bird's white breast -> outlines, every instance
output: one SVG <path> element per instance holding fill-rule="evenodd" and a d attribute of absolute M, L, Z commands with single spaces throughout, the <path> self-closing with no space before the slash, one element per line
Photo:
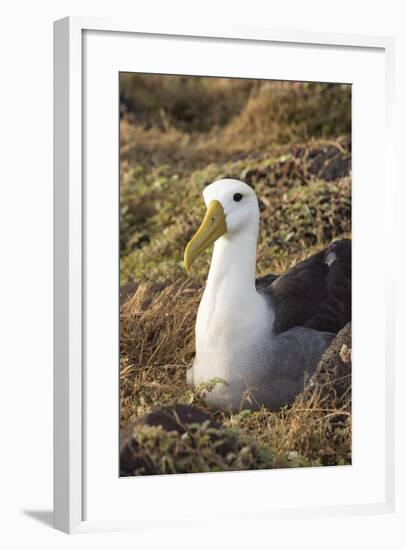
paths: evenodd
<path fill-rule="evenodd" d="M 271 336 L 271 332 L 274 316 L 270 303 L 255 291 L 244 296 L 238 296 L 231 287 L 224 286 L 214 292 L 206 290 L 199 307 L 196 326 L 196 355 L 193 370 L 193 385 L 198 385 L 216 378 L 220 378 L 230 384 L 244 380 L 248 383 L 249 379 L 255 374 L 255 360 L 263 351 L 266 344 Z"/>

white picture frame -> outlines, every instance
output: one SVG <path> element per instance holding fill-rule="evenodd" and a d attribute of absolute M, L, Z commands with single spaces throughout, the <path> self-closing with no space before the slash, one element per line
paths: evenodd
<path fill-rule="evenodd" d="M 216 29 L 164 28 L 155 27 L 138 29 L 136 24 L 88 18 L 66 18 L 55 23 L 54 44 L 54 112 L 55 134 L 54 157 L 54 315 L 55 320 L 54 343 L 54 526 L 68 533 L 100 530 L 137 528 L 156 525 L 147 503 L 143 514 L 134 510 L 133 517 L 109 516 L 106 508 L 101 507 L 93 517 L 86 517 L 85 511 L 91 501 L 100 501 L 100 496 L 92 493 L 95 489 L 94 478 L 103 488 L 103 469 L 88 469 L 94 441 L 91 407 L 86 401 L 91 390 L 91 374 L 84 367 L 88 358 L 88 341 L 92 339 L 87 326 L 94 302 L 86 295 L 86 280 L 91 272 L 92 223 L 100 223 L 95 212 L 89 218 L 88 213 L 93 204 L 91 190 L 84 188 L 91 153 L 83 136 L 91 132 L 91 116 L 84 112 L 89 85 L 87 74 L 91 72 L 91 55 L 104 54 L 105 66 L 109 63 L 101 41 L 93 46 L 86 37 L 107 35 L 140 40 L 160 39 L 163 44 L 172 37 L 178 42 L 194 40 L 196 44 L 212 44 L 213 49 L 218 41 L 230 48 L 271 44 L 292 48 L 311 47 L 314 65 L 320 53 L 335 52 L 336 75 L 339 71 L 339 52 L 378 52 L 382 66 L 370 58 L 370 68 L 374 63 L 376 77 L 383 93 L 385 110 L 381 115 L 385 138 L 384 156 L 380 173 L 384 180 L 387 222 L 384 236 L 393 231 L 393 221 L 389 215 L 394 205 L 393 149 L 393 115 L 394 43 L 391 37 L 336 35 L 309 32 L 303 33 L 256 29 L 220 30 Z M 384 310 L 384 365 L 379 380 L 383 382 L 384 406 L 380 427 L 384 443 L 380 458 L 381 472 L 379 495 L 376 500 L 371 492 L 350 502 L 342 500 L 326 504 L 316 500 L 309 506 L 284 506 L 268 508 L 259 498 L 255 510 L 245 510 L 237 502 L 234 509 L 222 515 L 213 510 L 204 521 L 228 521 L 232 518 L 265 520 L 280 517 L 330 516 L 375 513 L 394 513 L 396 497 L 394 450 L 394 355 L 392 338 L 394 317 L 391 274 L 389 268 L 385 275 L 385 295 L 378 306 Z M 154 494 L 189 490 L 190 485 L 198 483 L 198 474 L 191 476 L 164 476 L 159 478 L 137 479 L 136 492 L 147 490 Z M 237 484 L 242 493 L 255 484 L 264 484 L 266 472 L 242 475 L 236 473 L 214 474 L 216 484 Z M 178 521 L 169 515 L 164 518 L 158 513 L 159 525 L 186 525 L 203 523 L 198 509 L 194 514 L 183 505 Z M 303 490 L 318 477 L 319 484 L 327 482 L 321 470 L 312 471 L 302 483 Z M 355 158 L 361 158 L 361 148 L 358 142 L 354 152 L 354 173 L 362 170 Z M 105 424 L 107 433 L 115 434 L 114 423 L 118 424 L 118 411 L 116 417 Z M 108 505 L 114 506 L 113 489 L 105 482 Z M 292 476 L 297 484 L 301 482 L 293 471 L 280 472 L 285 482 L 286 476 Z M 237 64 L 221 76 L 237 76 Z M 146 59 L 138 72 L 154 72 L 154 66 L 148 71 Z M 111 165 L 116 165 L 117 151 L 111 149 Z M 303 70 L 295 79 L 312 80 Z M 119 439 L 110 440 L 112 456 Z M 211 483 L 207 474 L 202 474 L 204 486 Z M 101 384 L 100 393 L 108 391 L 108 382 Z M 111 48 L 111 59 L 121 47 Z M 114 407 L 116 396 L 105 407 Z M 113 289 L 116 282 L 114 278 L 109 283 Z M 376 207 L 371 198 L 369 208 Z M 172 72 L 182 70 L 177 65 Z M 112 301 L 112 313 L 117 302 Z M 111 330 L 111 338 L 118 336 Z M 380 356 L 376 351 L 376 363 Z"/>

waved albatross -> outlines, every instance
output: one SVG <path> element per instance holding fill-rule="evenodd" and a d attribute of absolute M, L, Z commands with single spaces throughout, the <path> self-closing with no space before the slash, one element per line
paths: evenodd
<path fill-rule="evenodd" d="M 298 263 L 281 276 L 269 275 L 256 280 L 256 251 L 259 228 L 259 208 L 256 194 L 250 186 L 238 180 L 225 179 L 214 182 L 205 188 L 203 195 L 207 210 L 203 222 L 185 250 L 184 263 L 187 273 L 196 258 L 209 246 L 215 242 L 207 283 L 199 306 L 195 330 L 196 348 L 194 363 L 187 373 L 187 383 L 194 388 L 203 383 L 212 388 L 204 397 L 208 406 L 230 411 L 244 408 L 257 409 L 264 406 L 273 411 L 292 402 L 297 394 L 303 391 L 305 382 L 312 376 L 323 353 L 335 335 L 351 318 L 351 241 L 346 239 L 333 242 L 329 247 Z"/>

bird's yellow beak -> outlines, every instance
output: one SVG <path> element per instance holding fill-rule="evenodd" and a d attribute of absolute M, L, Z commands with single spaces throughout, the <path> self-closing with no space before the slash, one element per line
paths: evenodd
<path fill-rule="evenodd" d="M 184 266 L 188 274 L 191 266 L 197 257 L 206 249 L 220 237 L 226 233 L 227 229 L 224 211 L 220 202 L 216 200 L 212 200 L 208 205 L 206 214 L 202 223 L 198 230 L 188 244 L 185 250 L 184 257 Z"/>

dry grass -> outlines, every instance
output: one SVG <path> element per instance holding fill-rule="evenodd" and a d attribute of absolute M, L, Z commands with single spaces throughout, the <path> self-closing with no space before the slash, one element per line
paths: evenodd
<path fill-rule="evenodd" d="M 148 454 L 152 472 L 157 473 L 339 464 L 351 464 L 351 395 L 339 396 L 325 366 L 317 385 L 298 397 L 293 406 L 276 413 L 263 409 L 257 412 L 241 411 L 237 414 L 213 413 L 222 428 L 213 437 L 208 426 L 194 427 L 192 435 L 167 434 L 158 429 L 134 424 L 146 414 L 162 406 L 178 403 L 191 404 L 207 410 L 199 395 L 186 387 L 185 374 L 194 356 L 194 323 L 203 285 L 209 266 L 209 252 L 196 262 L 192 281 L 186 277 L 182 265 L 183 248 L 203 217 L 204 206 L 200 198 L 204 186 L 221 177 L 236 177 L 254 186 L 260 199 L 262 225 L 258 250 L 258 273 L 281 272 L 334 239 L 351 235 L 350 127 L 350 89 L 343 86 L 330 86 L 202 79 L 198 82 L 178 76 L 171 79 L 128 76 L 123 79 L 122 90 L 131 109 L 121 120 L 121 280 L 123 284 L 133 279 L 140 283 L 136 291 L 122 304 L 120 323 L 121 353 L 120 365 L 121 425 L 133 425 L 143 449 Z M 350 359 L 346 364 L 340 357 L 341 347 L 351 348 L 349 328 L 333 349 L 329 362 L 334 365 L 346 365 L 345 388 L 350 388 Z M 235 442 L 229 453 L 218 453 L 218 440 L 226 447 L 231 439 Z"/>
<path fill-rule="evenodd" d="M 162 289 L 154 289 L 154 284 L 142 283 L 135 294 L 126 301 L 121 309 L 120 329 L 121 343 L 121 422 L 133 421 L 150 412 L 158 406 L 188 401 L 191 397 L 185 382 L 186 369 L 194 355 L 194 327 L 197 307 L 201 292 L 186 285 L 170 285 Z"/>
<path fill-rule="evenodd" d="M 197 308 L 202 290 L 194 288 L 189 284 L 171 285 L 163 288 L 150 284 L 141 284 L 133 295 L 125 301 L 121 309 L 121 422 L 123 427 L 134 423 L 145 415 L 163 406 L 192 403 L 202 409 L 208 411 L 198 392 L 187 387 L 185 379 L 186 369 L 190 366 L 194 352 L 194 325 Z M 324 374 L 316 386 L 299 396 L 293 406 L 276 413 L 263 409 L 257 412 L 241 411 L 237 414 L 214 413 L 214 418 L 226 428 L 231 428 L 245 444 L 259 444 L 268 451 L 269 461 L 255 467 L 276 467 L 296 465 L 345 464 L 351 462 L 351 432 L 350 395 L 340 399 L 336 394 L 335 387 Z M 154 449 L 165 435 L 155 430 L 148 431 L 148 427 L 139 427 L 137 433 L 152 435 Z M 339 359 L 339 352 L 350 333 L 350 327 L 342 342 L 337 342 L 333 351 L 334 365 Z M 170 441 L 174 442 L 180 436 L 172 435 Z M 350 379 L 346 385 L 350 389 Z M 182 462 L 180 470 L 186 466 Z M 141 435 L 141 441 L 147 436 Z M 347 368 L 350 374 L 350 364 Z"/>

